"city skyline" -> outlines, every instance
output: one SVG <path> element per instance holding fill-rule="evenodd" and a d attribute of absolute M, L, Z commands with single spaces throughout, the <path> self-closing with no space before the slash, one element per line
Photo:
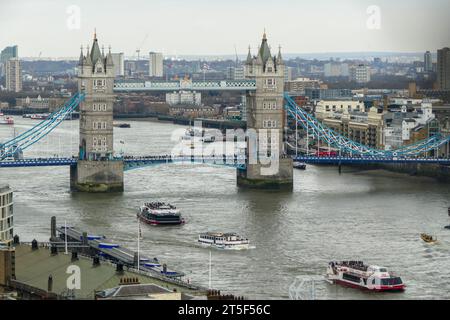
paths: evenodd
<path fill-rule="evenodd" d="M 172 0 L 162 3 L 134 1 L 132 6 L 102 1 L 91 3 L 84 1 L 47 1 L 31 2 L 27 0 L 16 3 L 8 0 L 0 4 L 0 28 L 9 30 L 0 41 L 0 47 L 16 44 L 21 47 L 21 57 L 76 57 L 80 44 L 87 45 L 87 39 L 91 38 L 95 28 L 104 45 L 111 45 L 114 52 L 124 52 L 126 56 L 133 56 L 138 48 L 143 56 L 147 56 L 150 51 L 164 52 L 165 56 L 206 55 L 233 55 L 236 49 L 240 55 L 246 53 L 250 44 L 254 53 L 265 28 L 273 46 L 281 45 L 283 53 L 290 54 L 360 52 L 407 52 L 411 53 L 433 51 L 448 46 L 450 23 L 446 17 L 450 4 L 443 0 L 434 0 L 424 4 L 419 1 L 399 1 L 395 3 L 381 0 L 374 6 L 370 1 L 360 1 L 348 0 L 335 3 L 329 0 L 316 1 L 315 4 L 285 0 L 274 3 L 270 1 L 257 2 L 252 0 L 243 4 L 233 0 L 225 3 L 209 3 L 203 0 L 192 1 L 188 7 L 178 0 Z M 265 8 L 260 14 L 248 14 L 261 5 Z M 43 24 L 40 19 L 44 16 L 54 18 L 51 22 Z M 7 27 L 19 20 L 21 24 L 13 28 Z M 108 12 L 103 14 L 106 5 Z"/>

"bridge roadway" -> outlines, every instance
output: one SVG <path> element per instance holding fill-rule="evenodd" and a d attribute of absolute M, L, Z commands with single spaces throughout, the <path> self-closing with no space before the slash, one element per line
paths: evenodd
<path fill-rule="evenodd" d="M 173 157 L 169 155 L 161 156 L 148 156 L 116 158 L 115 160 L 124 160 L 125 171 L 149 166 L 153 165 L 175 163 L 188 163 L 222 165 L 240 168 L 245 168 L 245 157 L 239 156 L 203 156 L 177 156 Z M 410 158 L 400 157 L 396 158 L 370 157 L 349 157 L 347 156 L 337 157 L 297 156 L 299 157 L 293 157 L 294 161 L 303 162 L 310 164 L 329 164 L 333 165 L 344 164 L 361 164 L 384 163 L 402 163 L 433 164 L 450 165 L 450 159 L 430 158 Z M 45 158 L 23 159 L 13 161 L 9 160 L 0 161 L 0 168 L 25 167 L 62 166 L 67 166 L 76 165 L 77 161 L 76 157 L 70 158 Z"/>
<path fill-rule="evenodd" d="M 169 155 L 163 155 L 161 156 L 151 156 L 129 157 L 117 158 L 114 160 L 124 160 L 125 171 L 137 168 L 160 164 L 179 163 L 196 163 L 201 164 L 201 163 L 217 165 L 223 165 L 235 167 L 245 166 L 245 158 L 234 156 L 203 156 L 205 157 L 197 156 L 177 156 L 173 157 Z M 76 156 L 71 158 L 36 158 L 30 159 L 8 160 L 0 161 L 0 168 L 25 167 L 59 166 L 67 166 L 76 165 L 78 160 Z"/>
<path fill-rule="evenodd" d="M 183 79 L 178 81 L 160 81 L 126 80 L 116 80 L 114 83 L 114 92 L 135 92 L 150 91 L 167 92 L 184 90 L 189 91 L 256 91 L 256 82 L 253 80 L 215 80 L 195 81 Z"/>
<path fill-rule="evenodd" d="M 108 259 L 122 263 L 125 266 L 136 268 L 135 252 L 110 241 L 103 236 L 92 235 L 88 235 L 86 240 L 88 246 L 98 252 L 103 256 Z M 178 278 L 184 276 L 184 273 L 167 269 L 166 269 L 164 273 L 163 266 L 156 258 L 150 259 L 144 256 L 140 256 L 140 270 L 153 273 L 171 278 Z M 83 233 L 72 227 L 68 227 L 66 228 L 63 226 L 56 229 L 59 233 L 61 239 L 65 239 L 66 231 L 68 240 L 83 244 Z"/>
<path fill-rule="evenodd" d="M 450 165 L 450 159 L 428 158 L 406 158 L 400 157 L 396 158 L 370 157 L 348 157 L 344 156 L 340 157 L 328 157 L 306 156 L 298 156 L 293 158 L 294 161 L 307 163 L 310 164 L 330 164 L 334 165 L 343 164 L 363 164 L 386 163 L 400 163 L 433 164 Z"/>

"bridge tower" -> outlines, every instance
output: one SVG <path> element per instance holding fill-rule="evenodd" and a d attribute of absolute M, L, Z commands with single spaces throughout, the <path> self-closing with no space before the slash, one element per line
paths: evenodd
<path fill-rule="evenodd" d="M 292 159 L 286 157 L 286 152 L 284 144 L 283 129 L 285 124 L 284 101 L 284 78 L 285 66 L 281 54 L 281 47 L 277 56 L 272 56 L 265 32 L 257 56 L 251 56 L 250 47 L 245 68 L 246 78 L 256 80 L 256 91 L 252 92 L 248 91 L 246 95 L 247 107 L 247 144 L 246 153 L 247 157 L 245 169 L 237 169 L 237 185 L 244 187 L 268 189 L 292 189 L 293 183 L 293 172 Z"/>
<path fill-rule="evenodd" d="M 100 50 L 96 34 L 94 34 L 93 44 L 90 52 L 88 46 L 86 55 L 83 54 L 83 47 L 81 51 L 78 66 L 78 91 L 85 94 L 85 99 L 80 105 L 80 133 L 79 152 L 77 165 L 71 167 L 71 187 L 72 191 L 93 192 L 123 192 L 123 161 L 114 159 L 113 140 L 113 104 L 114 100 L 113 87 L 115 75 L 111 50 L 105 56 L 104 49 Z"/>

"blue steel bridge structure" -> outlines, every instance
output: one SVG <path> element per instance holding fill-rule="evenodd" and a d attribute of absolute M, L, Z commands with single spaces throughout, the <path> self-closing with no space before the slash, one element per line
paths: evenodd
<path fill-rule="evenodd" d="M 328 164 L 409 163 L 430 163 L 446 165 L 450 165 L 450 159 L 441 159 L 434 157 L 429 157 L 430 151 L 437 150 L 450 142 L 450 136 L 435 135 L 414 144 L 403 146 L 394 150 L 383 150 L 372 148 L 352 140 L 336 132 L 319 121 L 313 116 L 297 105 L 288 93 L 284 93 L 284 105 L 288 116 L 292 117 L 298 125 L 307 131 L 308 135 L 320 142 L 339 151 L 339 155 L 334 157 L 319 157 L 308 153 L 294 156 L 294 161 L 317 164 Z M 9 140 L 0 144 L 0 168 L 55 166 L 67 166 L 76 165 L 78 157 L 56 158 L 21 158 L 17 156 L 47 136 L 70 115 L 85 98 L 84 93 L 76 93 L 58 110 L 49 115 L 46 119 Z M 160 82 L 140 81 L 116 81 L 114 85 L 114 92 L 141 91 L 170 91 L 183 90 L 216 91 L 228 90 L 251 91 L 256 90 L 256 82 L 251 80 L 227 81 L 198 81 L 182 80 L 180 81 Z M 212 156 L 208 157 L 196 156 L 169 156 L 150 155 L 146 156 L 119 158 L 124 160 L 124 170 L 130 170 L 155 165 L 174 163 L 206 163 L 216 165 L 223 165 L 241 168 L 245 168 L 245 158 L 234 156 Z"/>

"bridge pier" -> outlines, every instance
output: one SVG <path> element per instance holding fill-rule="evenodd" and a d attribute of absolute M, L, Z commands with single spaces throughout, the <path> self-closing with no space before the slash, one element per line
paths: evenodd
<path fill-rule="evenodd" d="M 263 166 L 259 164 L 253 165 L 247 165 L 245 169 L 237 169 L 237 186 L 244 188 L 260 189 L 283 190 L 293 190 L 293 166 L 292 159 L 285 158 L 280 160 L 278 173 L 274 175 L 270 176 L 264 175 L 261 174 Z"/>
<path fill-rule="evenodd" d="M 123 175 L 123 171 L 124 165 L 123 161 L 94 161 L 80 160 L 77 164 L 70 167 L 70 185 L 71 191 L 96 193 L 113 192 L 123 192 L 124 188 Z"/>

